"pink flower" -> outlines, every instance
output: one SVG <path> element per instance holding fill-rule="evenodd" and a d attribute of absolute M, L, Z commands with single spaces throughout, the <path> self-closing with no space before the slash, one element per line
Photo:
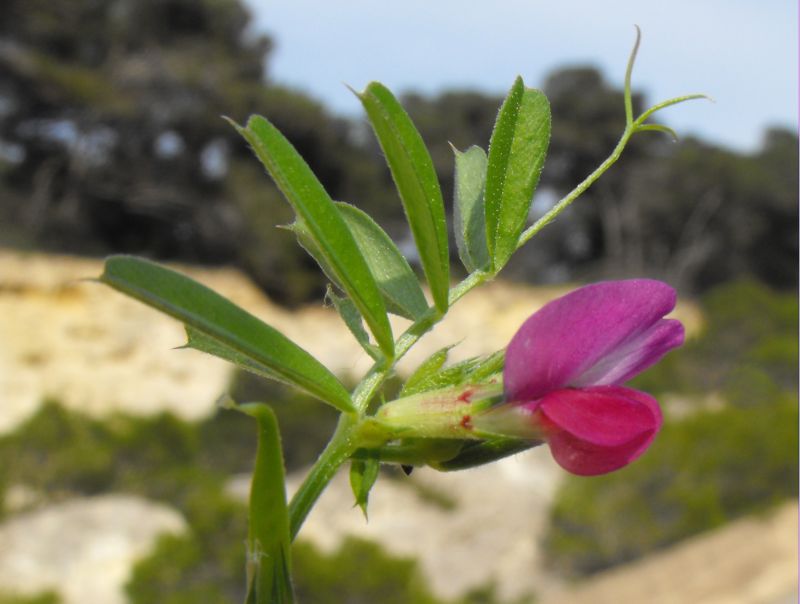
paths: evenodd
<path fill-rule="evenodd" d="M 504 372 L 505 403 L 476 418 L 476 427 L 517 436 L 542 438 L 547 442 L 556 461 L 569 472 L 581 475 L 598 475 L 618 469 L 638 458 L 649 446 L 662 424 L 663 418 L 657 401 L 649 395 L 620 385 L 659 360 L 664 354 L 683 343 L 685 330 L 679 321 L 662 318 L 675 307 L 676 293 L 671 287 L 659 281 L 641 279 L 598 283 L 581 288 L 549 303 L 529 318 L 514 336 L 507 349 Z"/>

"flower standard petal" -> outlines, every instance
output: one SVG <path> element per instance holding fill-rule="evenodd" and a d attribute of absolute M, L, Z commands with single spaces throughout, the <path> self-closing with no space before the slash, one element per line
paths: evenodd
<path fill-rule="evenodd" d="M 529 318 L 516 333 L 507 349 L 504 382 L 507 400 L 514 401 L 535 400 L 554 390 L 579 383 L 583 374 L 605 359 L 646 333 L 674 307 L 676 298 L 675 290 L 663 282 L 644 279 L 631 280 L 603 282 L 583 287 L 549 303 Z M 641 364 L 634 362 L 631 367 Z"/>
<path fill-rule="evenodd" d="M 663 418 L 657 402 L 648 394 L 631 389 L 617 386 L 597 386 L 588 388 L 555 390 L 537 402 L 526 404 L 533 408 L 532 420 L 542 431 L 557 462 L 568 471 L 580 475 L 595 475 L 609 472 L 625 466 L 643 453 L 650 444 L 663 423 Z"/>

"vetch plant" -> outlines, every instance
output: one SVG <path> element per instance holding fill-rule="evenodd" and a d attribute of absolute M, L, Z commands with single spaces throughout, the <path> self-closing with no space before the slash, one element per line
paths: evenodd
<path fill-rule="evenodd" d="M 292 385 L 341 411 L 336 430 L 290 502 L 286 501 L 284 470 L 277 422 L 269 406 L 262 403 L 229 404 L 256 419 L 259 441 L 250 497 L 246 604 L 292 601 L 290 545 L 317 499 L 341 466 L 348 462 L 355 501 L 365 510 L 381 462 L 431 466 L 445 471 L 475 466 L 547 442 L 560 465 L 576 474 L 598 474 L 620 468 L 643 453 L 661 426 L 659 406 L 651 396 L 620 385 L 683 341 L 681 324 L 662 317 L 674 306 L 674 291 L 665 284 L 647 280 L 608 282 L 582 288 L 542 308 L 523 325 L 506 350 L 446 367 L 448 348 L 434 353 L 407 379 L 397 400 L 381 404 L 377 396 L 396 364 L 467 292 L 496 276 L 515 252 L 551 221 L 617 161 L 633 134 L 649 131 L 675 133 L 667 127 L 646 121 L 663 108 L 704 95 L 681 96 L 660 103 L 633 118 L 630 79 L 639 40 L 638 33 L 625 78 L 626 127 L 617 146 L 598 168 L 535 223 L 526 228 L 531 202 L 545 159 L 550 136 L 550 107 L 543 93 L 516 80 L 498 114 L 487 152 L 476 146 L 463 152 L 455 150 L 456 175 L 453 225 L 460 257 L 469 275 L 452 287 L 444 203 L 431 158 L 415 126 L 391 92 L 379 83 L 371 83 L 359 96 L 383 152 L 405 211 L 431 297 L 428 301 L 417 277 L 395 244 L 370 216 L 354 206 L 333 201 L 291 143 L 264 117 L 252 116 L 244 127 L 230 122 L 242 134 L 296 213 L 291 229 L 331 282 L 328 297 L 355 338 L 375 362 L 351 392 L 309 352 L 232 302 L 182 274 L 142 259 L 122 256 L 108 258 L 101 281 L 183 322 L 187 335 L 187 346 L 219 357 L 258 375 Z M 401 335 L 394 334 L 387 313 L 404 317 L 412 323 Z"/>
<path fill-rule="evenodd" d="M 558 463 L 573 474 L 592 475 L 607 473 L 630 463 L 646 450 L 661 425 L 662 417 L 657 401 L 647 394 L 620 385 L 659 360 L 664 354 L 683 343 L 684 331 L 679 321 L 662 317 L 674 308 L 676 296 L 672 287 L 657 281 L 640 279 L 593 284 L 579 289 L 547 304 L 524 323 L 507 347 L 501 383 L 496 375 L 480 386 L 472 383 L 447 390 L 437 390 L 387 403 L 378 410 L 375 420 L 393 437 L 456 438 L 486 441 L 514 436 L 532 445 L 546 441 Z M 458 454 L 444 464 L 460 463 Z"/>

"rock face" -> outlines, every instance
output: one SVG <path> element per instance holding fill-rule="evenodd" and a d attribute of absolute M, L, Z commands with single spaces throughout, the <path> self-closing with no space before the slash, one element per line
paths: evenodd
<path fill-rule="evenodd" d="M 111 495 L 99 497 L 71 500 L 36 511 L 18 515 L 0 526 L 0 586 L 5 590 L 31 595 L 44 591 L 58 591 L 64 604 L 125 604 L 124 587 L 134 563 L 151 550 L 158 535 L 167 532 L 181 532 L 185 527 L 182 517 L 170 508 L 132 496 Z"/>
<path fill-rule="evenodd" d="M 303 535 L 323 548 L 333 549 L 346 534 L 377 541 L 394 554 L 416 558 L 435 592 L 444 598 L 455 598 L 472 589 L 492 583 L 496 586 L 498 597 L 510 599 L 557 589 L 561 582 L 544 568 L 543 555 L 538 539 L 546 523 L 549 506 L 563 473 L 552 460 L 545 446 L 489 465 L 462 472 L 441 473 L 425 468 L 415 470 L 408 485 L 402 484 L 406 479 L 380 481 L 372 492 L 369 510 L 369 522 L 365 522 L 360 510 L 352 507 L 352 497 L 345 472 L 340 473 L 334 488 L 327 492 L 309 517 Z"/>
<path fill-rule="evenodd" d="M 0 431 L 9 431 L 34 412 L 44 399 L 53 398 L 67 407 L 99 416 L 117 411 L 146 414 L 168 409 L 186 418 L 197 418 L 207 413 L 226 385 L 230 372 L 225 363 L 193 351 L 173 351 L 183 340 L 181 326 L 101 285 L 79 280 L 100 275 L 101 262 L 70 258 L 1 254 L 0 259 L 0 391 L 4 392 L 0 412 Z"/>
<path fill-rule="evenodd" d="M 798 557 L 797 552 L 798 506 L 795 501 L 761 517 L 748 517 L 709 533 L 698 536 L 645 559 L 602 574 L 578 587 L 551 598 L 545 598 L 542 604 L 610 604 L 646 602 L 650 604 L 791 604 L 798 601 Z"/>

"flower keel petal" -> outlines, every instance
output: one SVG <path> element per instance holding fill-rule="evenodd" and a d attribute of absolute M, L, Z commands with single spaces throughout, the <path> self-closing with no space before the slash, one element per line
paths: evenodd
<path fill-rule="evenodd" d="M 544 433 L 556 461 L 567 470 L 577 475 L 594 475 L 606 473 L 625 466 L 643 453 L 650 444 L 663 423 L 663 418 L 657 402 L 649 395 L 632 389 L 615 386 L 599 386 L 582 389 L 567 389 L 554 391 L 535 403 L 534 421 L 539 425 Z"/>

